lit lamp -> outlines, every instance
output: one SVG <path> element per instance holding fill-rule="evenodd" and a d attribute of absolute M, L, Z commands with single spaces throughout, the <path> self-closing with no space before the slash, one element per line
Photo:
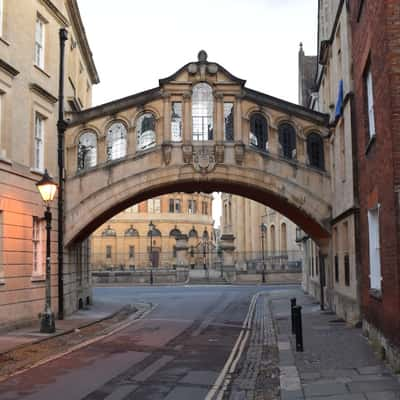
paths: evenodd
<path fill-rule="evenodd" d="M 46 294 L 44 311 L 41 315 L 41 324 L 40 331 L 43 333 L 51 333 L 55 332 L 55 322 L 54 315 L 51 308 L 51 273 L 50 246 L 51 224 L 52 215 L 50 209 L 50 203 L 54 198 L 57 191 L 57 185 L 49 175 L 47 169 L 46 169 L 41 180 L 35 184 L 36 185 L 43 200 L 46 206 L 45 216 L 46 224 Z"/>
<path fill-rule="evenodd" d="M 261 233 L 262 251 L 262 259 L 263 263 L 262 276 L 262 282 L 265 283 L 266 281 L 266 272 L 265 257 L 264 246 L 265 236 L 267 229 L 267 227 L 264 222 L 260 225 Z"/>

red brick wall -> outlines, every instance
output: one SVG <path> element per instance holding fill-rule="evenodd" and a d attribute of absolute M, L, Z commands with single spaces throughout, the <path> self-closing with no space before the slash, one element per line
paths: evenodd
<path fill-rule="evenodd" d="M 351 14 L 356 125 L 355 134 L 357 135 L 358 151 L 360 218 L 362 308 L 365 318 L 374 325 L 391 341 L 400 347 L 400 280 L 399 251 L 400 235 L 397 194 L 395 188 L 400 185 L 400 36 L 400 2 L 396 0 L 365 0 L 359 19 L 359 2 L 350 2 Z M 372 199 L 377 199 L 380 204 L 380 232 L 382 280 L 382 299 L 379 300 L 369 295 L 369 253 L 367 212 Z M 373 80 L 376 134 L 376 140 L 369 145 L 368 124 L 368 115 L 366 111 L 366 93 L 363 74 L 369 61 Z"/>

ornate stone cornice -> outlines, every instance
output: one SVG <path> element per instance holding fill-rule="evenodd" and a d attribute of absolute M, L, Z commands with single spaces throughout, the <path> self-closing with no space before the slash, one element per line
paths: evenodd
<path fill-rule="evenodd" d="M 36 83 L 32 83 L 31 85 L 30 83 L 30 90 L 48 101 L 49 103 L 54 104 L 58 101 L 57 97 L 56 97 L 37 84 Z"/>

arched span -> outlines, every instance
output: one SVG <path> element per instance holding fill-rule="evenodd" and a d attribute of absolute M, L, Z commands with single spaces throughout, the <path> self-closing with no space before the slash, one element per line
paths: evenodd
<path fill-rule="evenodd" d="M 69 178 L 66 184 L 67 209 L 66 214 L 66 246 L 86 237 L 108 219 L 131 205 L 159 195 L 175 192 L 209 192 L 220 191 L 240 195 L 267 205 L 288 217 L 308 234 L 317 242 L 322 242 L 330 236 L 329 222 L 331 217 L 330 196 L 330 180 L 328 175 L 303 165 L 289 163 L 282 160 L 246 147 L 239 163 L 235 161 L 234 146 L 228 146 L 224 149 L 225 155 L 225 163 L 217 163 L 207 171 L 198 170 L 195 161 L 183 160 L 181 146 L 176 146 L 171 149 L 172 154 L 166 166 L 163 148 L 159 146 L 153 150 L 139 156 L 125 159 L 111 165 L 106 164 Z"/>

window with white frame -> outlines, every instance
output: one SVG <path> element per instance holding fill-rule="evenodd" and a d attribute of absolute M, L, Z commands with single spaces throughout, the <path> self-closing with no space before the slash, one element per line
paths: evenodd
<path fill-rule="evenodd" d="M 148 202 L 148 212 L 151 213 L 160 213 L 160 199 L 149 199 Z"/>
<path fill-rule="evenodd" d="M 44 237 L 45 221 L 34 215 L 32 223 L 32 243 L 33 247 L 32 252 L 33 256 L 32 261 L 32 274 L 36 276 L 43 276 L 44 254 Z"/>
<path fill-rule="evenodd" d="M 40 114 L 36 113 L 35 115 L 34 138 L 34 168 L 38 170 L 44 170 L 44 122 L 45 120 Z"/>
<path fill-rule="evenodd" d="M 379 219 L 379 204 L 375 208 L 368 210 L 368 217 L 369 239 L 369 251 L 370 273 L 370 289 L 381 291 L 381 283 L 382 277 L 381 272 L 380 249 Z"/>
<path fill-rule="evenodd" d="M 375 125 L 374 107 L 373 84 L 372 75 L 370 67 L 368 67 L 368 68 L 365 75 L 365 80 L 367 99 L 368 124 L 369 128 L 369 135 L 371 139 L 376 134 Z"/>
<path fill-rule="evenodd" d="M 35 34 L 35 53 L 34 57 L 35 57 L 34 61 L 36 66 L 41 67 L 39 68 L 44 69 L 45 49 L 45 26 L 46 24 L 44 20 L 38 15 L 36 19 Z"/>

